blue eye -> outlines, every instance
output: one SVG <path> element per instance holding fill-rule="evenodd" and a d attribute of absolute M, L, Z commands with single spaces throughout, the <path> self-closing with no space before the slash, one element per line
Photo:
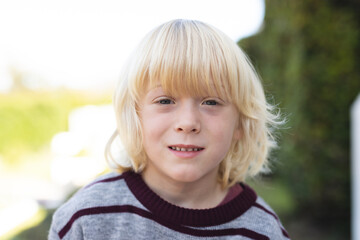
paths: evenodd
<path fill-rule="evenodd" d="M 163 104 L 171 104 L 173 101 L 169 99 L 162 99 L 158 101 L 158 103 Z"/>
<path fill-rule="evenodd" d="M 218 105 L 218 102 L 214 100 L 207 100 L 203 102 L 204 105 L 208 105 L 213 106 L 214 105 Z"/>

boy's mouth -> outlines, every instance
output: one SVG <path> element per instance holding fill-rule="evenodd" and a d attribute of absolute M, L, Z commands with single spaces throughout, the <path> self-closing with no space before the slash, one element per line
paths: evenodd
<path fill-rule="evenodd" d="M 169 146 L 169 149 L 176 151 L 187 152 L 195 152 L 203 150 L 204 148 L 199 147 L 195 146 L 186 146 L 188 147 L 182 146 Z"/>

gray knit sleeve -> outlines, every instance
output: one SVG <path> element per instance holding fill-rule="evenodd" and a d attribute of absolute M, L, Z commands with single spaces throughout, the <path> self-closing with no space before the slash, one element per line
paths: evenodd
<path fill-rule="evenodd" d="M 62 219 L 58 219 L 58 218 L 60 214 L 56 214 L 53 216 L 53 220 L 50 229 L 48 237 L 48 240 L 74 240 L 72 239 L 80 240 L 84 239 L 83 234 L 83 229 L 81 225 L 81 219 L 71 224 L 71 228 L 67 231 L 66 230 L 66 234 L 63 234 L 63 232 L 66 227 L 61 224 L 63 221 Z"/>

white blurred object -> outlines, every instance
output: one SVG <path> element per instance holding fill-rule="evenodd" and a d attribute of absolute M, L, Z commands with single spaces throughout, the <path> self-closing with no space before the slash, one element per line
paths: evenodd
<path fill-rule="evenodd" d="M 0 93 L 3 92 L 8 92 L 13 86 L 13 82 L 12 77 L 9 70 L 8 65 L 5 61 L 7 60 L 0 56 Z"/>
<path fill-rule="evenodd" d="M 51 177 L 56 183 L 64 186 L 69 185 L 81 186 L 87 183 L 91 180 L 98 174 L 105 170 L 107 166 L 104 157 L 104 152 L 106 144 L 111 135 L 115 129 L 115 118 L 112 106 L 108 105 L 104 106 L 95 106 L 90 105 L 78 108 L 72 111 L 69 116 L 69 131 L 56 134 L 52 140 L 51 145 L 52 152 L 54 155 L 51 166 Z"/>
<path fill-rule="evenodd" d="M 23 223 L 35 216 L 39 209 L 39 207 L 35 200 L 25 199 L 20 201 L 12 203 L 12 204 L 7 206 L 4 208 L 0 208 L 0 237 L 18 226 Z"/>
<path fill-rule="evenodd" d="M 351 108 L 351 153 L 352 163 L 351 167 L 352 179 L 352 227 L 352 240 L 360 240 L 360 174 L 359 176 L 360 170 L 360 93 L 357 98 L 353 104 Z"/>
<path fill-rule="evenodd" d="M 82 136 L 76 133 L 70 132 L 60 132 L 54 136 L 51 142 L 51 150 L 55 155 L 66 156 L 72 156 L 78 154 L 85 146 L 84 139 L 85 141 L 84 136 Z"/>
<path fill-rule="evenodd" d="M 99 157 L 103 157 L 106 144 L 109 138 L 115 129 L 116 128 L 114 111 L 112 105 L 98 106 L 89 105 L 76 109 L 70 113 L 69 118 L 69 132 L 77 135 L 81 137 L 83 142 L 86 146 L 86 150 L 91 152 L 91 155 L 95 155 Z"/>
<path fill-rule="evenodd" d="M 70 184 L 77 186 L 83 186 L 90 181 L 98 174 L 104 171 L 105 167 L 99 160 L 93 157 L 87 157 L 85 156 L 81 157 L 62 156 L 54 158 L 51 167 L 51 174 L 52 180 L 61 185 L 65 186 Z"/>

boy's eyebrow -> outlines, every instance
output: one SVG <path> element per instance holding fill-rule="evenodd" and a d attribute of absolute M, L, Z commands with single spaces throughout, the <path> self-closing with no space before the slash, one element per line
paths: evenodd
<path fill-rule="evenodd" d="M 157 85 L 153 87 L 149 87 L 146 91 L 146 93 L 150 93 L 148 92 L 158 89 L 163 87 L 161 85 Z"/>
<path fill-rule="evenodd" d="M 144 87 L 143 93 L 147 94 L 149 92 L 152 90 L 163 87 L 160 85 L 162 84 L 158 84 L 152 87 L 150 83 L 145 89 Z"/>
<path fill-rule="evenodd" d="M 147 93 L 153 90 L 160 88 L 162 88 L 162 84 L 161 83 L 157 83 L 157 84 L 153 86 L 149 85 L 148 88 L 145 93 Z M 215 91 L 217 92 L 217 85 L 213 83 L 211 83 L 208 85 L 214 89 L 216 89 Z M 226 89 L 224 85 L 222 83 L 219 87 L 223 89 L 224 90 Z M 216 95 L 216 97 L 218 97 L 224 95 L 220 93 L 218 93 L 214 95 Z M 207 96 L 205 97 L 209 97 L 214 96 L 210 94 L 206 94 Z M 224 100 L 223 97 L 222 100 Z"/>

